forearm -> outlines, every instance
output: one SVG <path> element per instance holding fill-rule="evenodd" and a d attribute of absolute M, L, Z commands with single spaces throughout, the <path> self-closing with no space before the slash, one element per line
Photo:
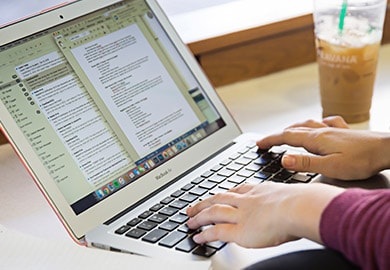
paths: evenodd
<path fill-rule="evenodd" d="M 320 229 L 321 237 L 325 245 L 341 252 L 351 261 L 363 269 L 390 269 L 390 259 L 388 255 L 390 248 L 390 232 L 389 228 L 390 220 L 390 189 L 372 191 L 357 189 L 351 189 L 342 194 L 331 201 L 324 211 L 321 218 Z"/>

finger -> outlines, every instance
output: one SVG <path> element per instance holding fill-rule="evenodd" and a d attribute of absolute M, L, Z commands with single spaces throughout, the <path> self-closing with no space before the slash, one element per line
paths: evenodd
<path fill-rule="evenodd" d="M 286 129 L 281 133 L 274 134 L 257 141 L 257 146 L 261 149 L 268 149 L 272 147 L 273 146 L 279 146 L 285 144 L 287 144 L 291 146 L 301 147 L 302 146 L 309 141 L 308 137 L 310 133 L 313 129 L 312 128 L 302 127 L 298 127 L 296 128 L 290 128 Z"/>
<path fill-rule="evenodd" d="M 248 192 L 253 189 L 253 187 L 256 185 L 252 184 L 244 183 L 245 184 L 241 184 L 233 188 L 229 189 L 228 193 L 229 192 L 233 192 L 239 194 L 244 194 Z"/>
<path fill-rule="evenodd" d="M 222 204 L 229 205 L 233 207 L 237 207 L 237 194 L 233 192 L 228 192 L 224 193 L 220 193 L 199 202 L 193 206 L 188 207 L 186 211 L 187 215 L 191 217 L 196 215 L 205 209 L 206 209 L 216 204 Z"/>
<path fill-rule="evenodd" d="M 206 225 L 224 223 L 237 223 L 237 209 L 231 206 L 218 204 L 205 209 L 196 215 L 190 218 L 187 222 L 188 227 L 192 229 L 196 229 Z"/>
<path fill-rule="evenodd" d="M 287 154 L 282 157 L 282 166 L 287 169 L 299 172 L 309 172 L 318 173 L 329 176 L 333 176 L 336 173 L 337 169 L 332 161 L 335 160 L 335 154 L 330 155 L 326 156 L 302 155 L 297 155 Z"/>
<path fill-rule="evenodd" d="M 238 234 L 235 233 L 235 225 L 233 224 L 218 224 L 210 227 L 195 235 L 194 235 L 193 239 L 196 243 L 201 244 L 209 242 L 218 241 L 229 242 L 233 242 L 234 240 L 234 236 Z"/>
<path fill-rule="evenodd" d="M 320 128 L 328 126 L 322 122 L 321 122 L 314 120 L 310 119 L 303 122 L 300 122 L 292 125 L 286 128 L 308 127 L 309 128 Z"/>
<path fill-rule="evenodd" d="M 331 116 L 323 119 L 323 123 L 330 127 L 345 128 L 349 128 L 348 124 L 345 121 L 341 116 Z"/>

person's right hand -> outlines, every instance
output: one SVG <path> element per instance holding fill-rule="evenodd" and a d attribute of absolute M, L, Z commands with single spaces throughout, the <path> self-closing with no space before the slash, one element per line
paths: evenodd
<path fill-rule="evenodd" d="M 273 146 L 286 144 L 291 146 L 302 147 L 314 155 L 306 154 L 285 154 L 282 159 L 282 164 L 286 169 L 291 170 L 305 172 L 315 172 L 333 178 L 346 180 L 361 179 L 367 178 L 385 169 L 390 168 L 390 133 L 385 133 L 362 130 L 351 130 L 341 117 L 332 117 L 324 119 L 322 123 L 311 120 L 288 127 L 280 133 L 268 136 L 258 141 L 257 146 L 262 149 L 268 149 Z"/>

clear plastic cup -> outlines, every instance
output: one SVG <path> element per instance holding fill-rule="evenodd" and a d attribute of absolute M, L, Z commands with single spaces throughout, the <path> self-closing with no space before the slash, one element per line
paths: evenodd
<path fill-rule="evenodd" d="M 387 4 L 387 0 L 314 0 L 314 10 L 313 15 L 319 73 L 321 101 L 323 111 L 322 116 L 340 115 L 349 123 L 359 123 L 369 120 L 372 96 L 375 82 L 377 63 L 382 34 L 384 20 Z"/>

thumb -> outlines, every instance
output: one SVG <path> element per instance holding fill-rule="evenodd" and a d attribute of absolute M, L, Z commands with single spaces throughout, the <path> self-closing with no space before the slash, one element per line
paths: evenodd
<path fill-rule="evenodd" d="M 319 163 L 319 158 L 315 156 L 307 155 L 297 155 L 287 154 L 282 157 L 282 166 L 286 169 L 301 172 L 314 172 L 318 173 L 321 169 L 321 167 Z"/>

